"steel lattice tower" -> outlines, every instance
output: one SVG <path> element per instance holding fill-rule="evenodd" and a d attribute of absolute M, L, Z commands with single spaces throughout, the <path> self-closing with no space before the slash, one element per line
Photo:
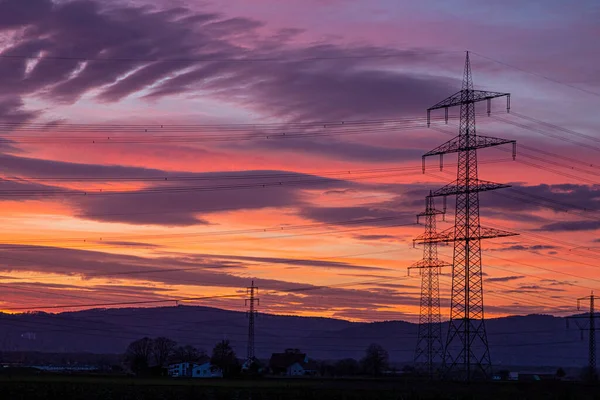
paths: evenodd
<path fill-rule="evenodd" d="M 516 141 L 477 135 L 475 127 L 475 103 L 487 100 L 488 115 L 490 113 L 491 99 L 507 96 L 507 112 L 510 108 L 510 94 L 475 90 L 473 86 L 469 56 L 467 51 L 462 87 L 460 91 L 428 109 L 428 126 L 431 111 L 444 108 L 448 117 L 448 108 L 456 106 L 460 106 L 460 123 L 458 136 L 422 156 L 425 169 L 425 157 L 439 155 L 441 164 L 443 155 L 449 153 L 458 153 L 457 180 L 433 192 L 432 196 L 456 196 L 455 227 L 423 239 L 420 243 L 454 242 L 451 307 L 449 325 L 444 354 L 444 364 L 448 378 L 467 380 L 490 377 L 491 372 L 491 362 L 484 319 L 481 248 L 481 239 L 510 236 L 514 233 L 480 226 L 479 201 L 479 192 L 508 187 L 510 186 L 478 179 L 477 150 L 488 147 L 513 143 L 513 159 L 516 153 Z"/>
<path fill-rule="evenodd" d="M 583 331 L 588 331 L 589 348 L 588 349 L 588 357 L 589 379 L 594 381 L 597 380 L 596 344 L 595 333 L 596 330 L 595 325 L 595 320 L 597 317 L 595 313 L 595 300 L 596 296 L 592 292 L 590 296 L 577 299 L 577 309 L 581 311 L 581 301 L 589 300 L 589 314 L 586 316 L 572 316 L 567 318 L 567 324 L 569 319 L 574 319 L 578 327 L 581 331 L 583 336 Z M 588 323 L 586 327 L 584 323 L 578 322 L 583 319 L 587 319 Z"/>
<path fill-rule="evenodd" d="M 439 275 L 442 267 L 451 265 L 438 259 L 438 242 L 425 242 L 423 246 L 423 258 L 408 268 L 409 274 L 411 269 L 418 269 L 421 275 L 421 288 L 420 313 L 417 342 L 414 359 L 415 367 L 420 373 L 426 373 L 429 378 L 433 379 L 436 372 L 435 364 L 442 365 L 444 348 L 442 337 L 439 286 Z M 426 196 L 426 207 L 424 212 L 417 215 L 418 222 L 421 217 L 425 217 L 425 232 L 415 240 L 434 237 L 436 233 L 436 216 L 445 212 L 435 209 L 433 196 Z"/>
<path fill-rule="evenodd" d="M 251 286 L 247 288 L 247 293 L 250 297 L 245 300 L 245 304 L 249 307 L 248 314 L 249 324 L 248 328 L 247 351 L 247 361 L 250 365 L 255 359 L 255 318 L 257 314 L 255 304 L 260 305 L 260 300 L 255 296 L 258 292 L 258 287 L 254 286 L 254 282 L 253 280 Z"/>

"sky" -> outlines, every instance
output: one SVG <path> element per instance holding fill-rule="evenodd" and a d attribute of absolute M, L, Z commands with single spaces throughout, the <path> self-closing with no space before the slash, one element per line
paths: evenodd
<path fill-rule="evenodd" d="M 518 236 L 488 240 L 482 244 L 486 317 L 536 313 L 563 315 L 576 312 L 576 299 L 599 287 L 596 277 L 600 202 L 597 156 L 600 146 L 598 133 L 600 5 L 595 1 L 515 1 L 433 0 L 424 2 L 380 0 L 132 1 L 0 0 L 0 173 L 1 222 L 0 310 L 11 312 L 37 311 L 60 312 L 100 306 L 191 304 L 243 310 L 246 288 L 253 281 L 259 288 L 261 312 L 342 318 L 359 321 L 418 320 L 420 283 L 419 273 L 407 274 L 407 267 L 421 259 L 423 250 L 412 242 L 425 229 L 415 221 L 428 192 L 456 180 L 456 155 L 446 155 L 441 172 L 437 159 L 429 159 L 423 175 L 420 156 L 457 134 L 456 110 L 447 125 L 435 113 L 431 129 L 425 123 L 426 109 L 460 89 L 466 49 L 470 51 L 475 89 L 511 93 L 511 112 L 507 115 L 504 100 L 495 100 L 491 117 L 478 108 L 477 133 L 518 141 L 518 158 L 513 162 L 510 147 L 485 149 L 478 153 L 480 179 L 511 184 L 511 188 L 480 194 L 482 225 L 514 231 Z M 447 318 L 451 283 L 450 269 L 441 274 L 442 317 Z M 454 202 L 448 198 L 447 216 L 438 222 L 439 230 L 453 227 Z M 452 260 L 452 245 L 439 248 L 441 259 Z"/>

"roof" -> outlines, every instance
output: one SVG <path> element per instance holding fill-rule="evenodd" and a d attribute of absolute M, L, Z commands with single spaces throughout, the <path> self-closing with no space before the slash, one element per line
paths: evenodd
<path fill-rule="evenodd" d="M 210 364 L 210 358 L 206 357 L 202 357 L 197 360 L 198 361 L 192 362 L 182 362 L 170 363 L 167 367 L 172 368 L 178 367 L 184 364 L 188 364 L 189 366 L 193 368 L 194 367 L 201 366 L 206 364 Z"/>
<path fill-rule="evenodd" d="M 310 359 L 307 363 L 303 363 L 301 364 L 305 371 L 315 371 L 318 369 L 318 365 L 315 361 L 311 360 Z"/>
<path fill-rule="evenodd" d="M 285 353 L 273 353 L 270 360 L 269 365 L 272 368 L 287 368 L 292 365 L 296 363 L 303 365 L 306 358 L 306 353 L 299 353 L 287 352 Z"/>
<path fill-rule="evenodd" d="M 200 365 L 211 362 L 210 361 L 210 357 L 203 355 L 198 358 L 194 361 L 187 361 L 185 362 L 181 361 L 173 362 L 169 363 L 169 366 L 174 366 L 184 364 L 196 365 Z"/>

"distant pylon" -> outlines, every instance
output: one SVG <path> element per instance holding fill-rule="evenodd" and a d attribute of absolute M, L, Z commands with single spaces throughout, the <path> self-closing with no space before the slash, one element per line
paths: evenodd
<path fill-rule="evenodd" d="M 418 372 L 427 374 L 428 378 L 433 379 L 436 373 L 436 366 L 442 367 L 444 348 L 441 329 L 441 320 L 439 286 L 439 276 L 442 267 L 451 265 L 438 259 L 438 242 L 426 242 L 423 246 L 423 258 L 408 268 L 409 275 L 412 269 L 418 269 L 421 276 L 421 288 L 420 313 L 417 343 L 414 358 L 415 367 Z M 436 236 L 436 216 L 445 212 L 435 209 L 433 196 L 426 196 L 426 207 L 424 212 L 417 215 L 417 222 L 421 217 L 425 217 L 425 231 L 416 241 Z"/>
<path fill-rule="evenodd" d="M 588 331 L 588 364 L 589 374 L 588 379 L 596 381 L 598 377 L 597 374 L 596 356 L 595 321 L 597 317 L 595 313 L 595 296 L 592 291 L 591 295 L 589 296 L 577 299 L 577 309 L 581 311 L 581 301 L 589 300 L 589 313 L 585 316 L 572 316 L 567 318 L 567 324 L 569 319 L 574 319 L 578 327 L 581 331 L 583 336 L 583 331 Z M 587 320 L 587 325 L 588 326 L 582 321 Z"/>
<path fill-rule="evenodd" d="M 257 314 L 255 303 L 258 305 L 260 304 L 260 300 L 255 296 L 258 292 L 258 287 L 254 286 L 254 282 L 253 280 L 251 286 L 247 288 L 247 294 L 250 296 L 245 300 L 245 304 L 249 307 L 248 314 L 249 324 L 248 328 L 247 351 L 247 360 L 250 364 L 255 358 L 255 318 Z"/>
<path fill-rule="evenodd" d="M 460 106 L 460 126 L 458 136 L 422 156 L 424 169 L 426 156 L 440 155 L 440 169 L 443 155 L 449 153 L 458 153 L 457 180 L 433 192 L 431 196 L 456 196 L 456 205 L 455 226 L 420 242 L 454 242 L 451 308 L 449 326 L 444 355 L 444 363 L 448 378 L 470 380 L 474 378 L 488 378 L 491 374 L 491 362 L 484 319 L 481 249 L 481 239 L 510 236 L 514 233 L 480 226 L 479 209 L 479 192 L 502 188 L 510 186 L 481 180 L 478 177 L 477 150 L 488 147 L 513 143 L 513 159 L 516 154 L 516 141 L 477 135 L 475 128 L 475 102 L 487 101 L 488 115 L 491 110 L 491 99 L 507 96 L 507 112 L 510 108 L 510 94 L 475 90 L 474 91 L 469 56 L 467 51 L 462 87 L 460 91 L 426 110 L 429 124 L 431 110 L 445 109 L 447 118 L 449 107 Z"/>

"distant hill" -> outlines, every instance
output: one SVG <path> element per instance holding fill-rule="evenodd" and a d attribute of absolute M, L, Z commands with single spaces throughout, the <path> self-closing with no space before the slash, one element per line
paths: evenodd
<path fill-rule="evenodd" d="M 36 351 L 74 353 L 83 352 L 103 354 L 122 353 L 131 341 L 143 337 L 167 336 L 182 344 L 191 344 L 209 352 L 217 341 L 225 338 L 230 340 L 239 356 L 244 356 L 246 348 L 247 318 L 245 313 L 205 307 L 178 306 L 154 308 L 100 309 L 57 314 L 35 313 L 13 315 L 0 313 L 0 351 Z M 366 347 L 375 341 L 387 349 L 393 362 L 408 362 L 412 360 L 417 331 L 416 324 L 399 321 L 371 323 L 356 323 L 337 319 L 260 314 L 256 323 L 256 348 L 259 358 L 268 358 L 270 354 L 288 348 L 299 348 L 313 358 L 332 360 L 344 358 L 361 358 Z M 574 325 L 568 330 L 564 318 L 545 315 L 527 315 L 487 320 L 488 337 L 493 361 L 495 365 L 514 365 L 580 367 L 587 363 L 587 335 L 582 341 L 580 333 Z"/>

